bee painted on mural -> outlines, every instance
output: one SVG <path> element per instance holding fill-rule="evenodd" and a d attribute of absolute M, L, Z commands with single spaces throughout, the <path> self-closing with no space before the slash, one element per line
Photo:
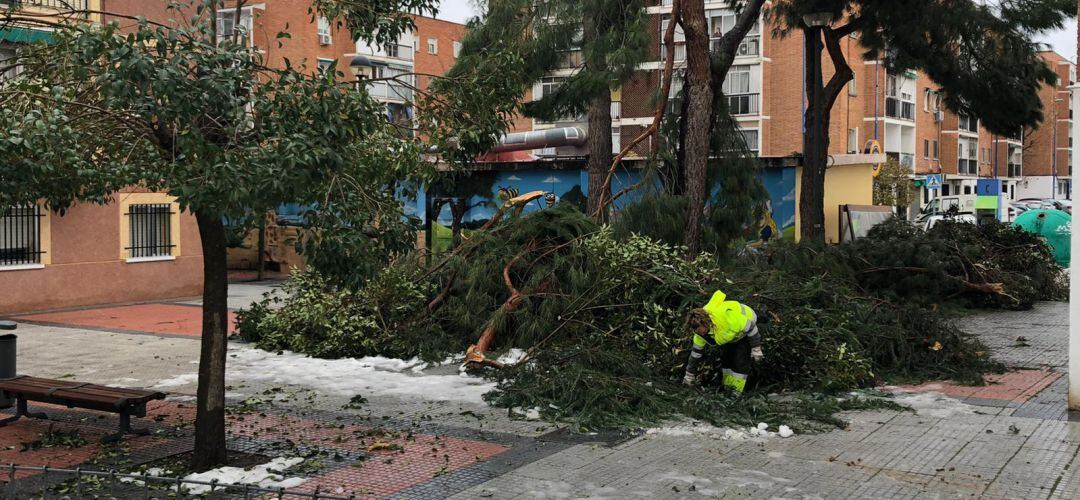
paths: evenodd
<path fill-rule="evenodd" d="M 553 192 L 547 192 L 544 196 L 546 207 L 549 208 L 553 207 L 558 201 L 558 196 Z"/>
<path fill-rule="evenodd" d="M 504 203 L 520 195 L 520 191 L 517 187 L 507 186 L 500 186 L 498 190 L 498 198 Z"/>

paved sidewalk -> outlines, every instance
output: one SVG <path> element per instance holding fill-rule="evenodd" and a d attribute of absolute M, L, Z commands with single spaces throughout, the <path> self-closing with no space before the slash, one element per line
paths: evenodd
<path fill-rule="evenodd" d="M 259 351 L 238 342 L 229 346 L 230 447 L 275 457 L 318 452 L 323 459 L 304 473 L 304 487 L 355 492 L 369 497 L 436 498 L 756 498 L 1080 498 L 1080 481 L 1073 472 L 1080 447 L 1080 423 L 1067 422 L 1064 369 L 1067 361 L 1067 304 L 1040 304 L 1034 311 L 982 313 L 962 320 L 963 327 L 983 337 L 1001 360 L 1020 370 L 999 376 L 997 384 L 976 388 L 939 383 L 897 388 L 897 398 L 918 413 L 885 411 L 851 413 L 849 429 L 787 438 L 724 439 L 723 429 L 678 424 L 635 437 L 574 435 L 556 426 L 511 416 L 480 401 L 487 382 L 459 377 L 454 364 L 430 367 L 387 360 L 323 361 Z M 156 387 L 172 394 L 170 400 L 154 407 L 149 424 L 159 432 L 156 436 L 128 440 L 133 461 L 140 463 L 190 448 L 192 409 L 199 339 L 150 333 L 110 332 L 108 327 L 57 326 L 52 323 L 19 325 L 19 371 L 39 376 L 125 386 Z M 20 445 L 49 430 L 49 422 L 22 421 L 0 432 L 0 461 L 57 466 L 82 464 L 99 451 L 91 444 L 81 448 L 20 451 Z M 58 429 L 79 428 L 90 439 L 114 426 L 116 417 L 47 407 L 59 420 Z M 232 287 L 234 302 L 249 300 L 270 288 L 240 284 Z"/>

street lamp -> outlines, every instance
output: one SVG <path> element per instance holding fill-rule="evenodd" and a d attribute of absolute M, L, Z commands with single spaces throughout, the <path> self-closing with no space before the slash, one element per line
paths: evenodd
<path fill-rule="evenodd" d="M 350 70 L 356 78 L 357 84 L 359 86 L 363 80 L 372 77 L 371 72 L 373 68 L 373 63 L 368 57 L 359 54 L 354 56 L 349 65 Z"/>
<path fill-rule="evenodd" d="M 821 12 L 817 13 L 812 13 L 804 14 L 802 17 L 803 22 L 809 27 L 814 28 L 821 28 L 830 25 L 833 18 L 833 14 L 829 12 Z"/>
<path fill-rule="evenodd" d="M 1058 116 L 1058 103 L 1065 101 L 1061 98 L 1055 98 L 1052 111 L 1052 155 L 1051 159 L 1052 173 L 1052 194 L 1051 199 L 1056 200 L 1058 188 L 1058 131 L 1059 127 Z"/>

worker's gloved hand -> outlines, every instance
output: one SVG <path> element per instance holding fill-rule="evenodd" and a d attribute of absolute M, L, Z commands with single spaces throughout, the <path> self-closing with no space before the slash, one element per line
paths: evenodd
<path fill-rule="evenodd" d="M 752 348 L 751 352 L 751 356 L 754 362 L 761 362 L 764 358 L 764 354 L 761 346 Z"/>

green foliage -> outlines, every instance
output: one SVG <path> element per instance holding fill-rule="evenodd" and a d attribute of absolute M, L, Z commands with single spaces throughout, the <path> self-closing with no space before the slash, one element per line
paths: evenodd
<path fill-rule="evenodd" d="M 1077 3 L 1069 0 L 1009 0 L 1000 2 L 923 0 L 898 2 L 894 0 L 785 0 L 774 3 L 768 14 L 777 22 L 777 33 L 788 35 L 801 28 L 803 13 L 830 12 L 838 25 L 853 23 L 860 43 L 871 60 L 882 58 L 891 71 L 920 70 L 945 89 L 947 106 L 954 111 L 978 117 L 986 128 L 999 135 L 1012 136 L 1020 133 L 1024 126 L 1036 126 L 1043 118 L 1042 107 L 1038 92 L 1040 85 L 1056 83 L 1055 73 L 1038 57 L 1039 44 L 1034 41 L 1034 36 L 1044 31 L 1062 28 L 1066 20 L 1076 16 Z"/>
<path fill-rule="evenodd" d="M 902 166 L 898 161 L 890 158 L 881 168 L 879 174 L 874 178 L 873 187 L 873 205 L 899 207 L 906 207 L 917 201 L 917 193 L 910 177 L 910 170 Z"/>
<path fill-rule="evenodd" d="M 836 424 L 831 415 L 843 407 L 881 403 L 798 396 L 808 391 L 829 394 L 872 386 L 883 381 L 899 383 L 944 379 L 980 384 L 984 373 L 1001 370 L 978 340 L 960 330 L 947 312 L 963 306 L 990 307 L 1013 306 L 1012 300 L 956 287 L 953 273 L 981 284 L 1004 277 L 1012 281 L 1030 280 L 1046 290 L 1037 300 L 1057 298 L 1049 289 L 1061 273 L 1038 241 L 1003 226 L 946 225 L 926 235 L 899 223 L 888 223 L 854 244 L 824 248 L 784 245 L 722 265 L 710 254 L 689 262 L 681 257 L 686 250 L 634 234 L 617 237 L 613 229 L 599 228 L 569 204 L 510 219 L 472 237 L 452 254 L 424 271 L 403 259 L 357 290 L 336 288 L 314 275 L 296 275 L 281 310 L 261 308 L 241 315 L 241 333 L 267 349 L 291 349 L 328 357 L 378 355 L 439 360 L 463 352 L 489 326 L 496 332 L 492 351 L 513 347 L 528 350 L 525 361 L 489 374 L 499 384 L 487 397 L 492 404 L 519 409 L 535 408 L 547 419 L 568 421 L 587 428 L 652 424 L 669 417 L 685 415 L 721 424 L 743 424 L 780 418 L 809 425 Z M 689 389 L 679 385 L 691 344 L 684 323 L 687 310 L 703 305 L 718 288 L 772 320 L 762 328 L 766 358 L 751 374 L 750 395 L 739 400 L 716 392 L 721 368 L 718 348 L 707 350 L 700 373 L 705 389 Z M 958 262 L 915 273 L 918 282 L 898 270 L 865 272 L 882 266 L 916 267 L 950 259 Z M 504 307 L 512 296 L 503 272 L 522 297 L 516 308 Z M 962 256 L 950 256 L 950 241 L 964 249 Z M 765 397 L 769 393 L 788 394 L 792 397 Z"/>

